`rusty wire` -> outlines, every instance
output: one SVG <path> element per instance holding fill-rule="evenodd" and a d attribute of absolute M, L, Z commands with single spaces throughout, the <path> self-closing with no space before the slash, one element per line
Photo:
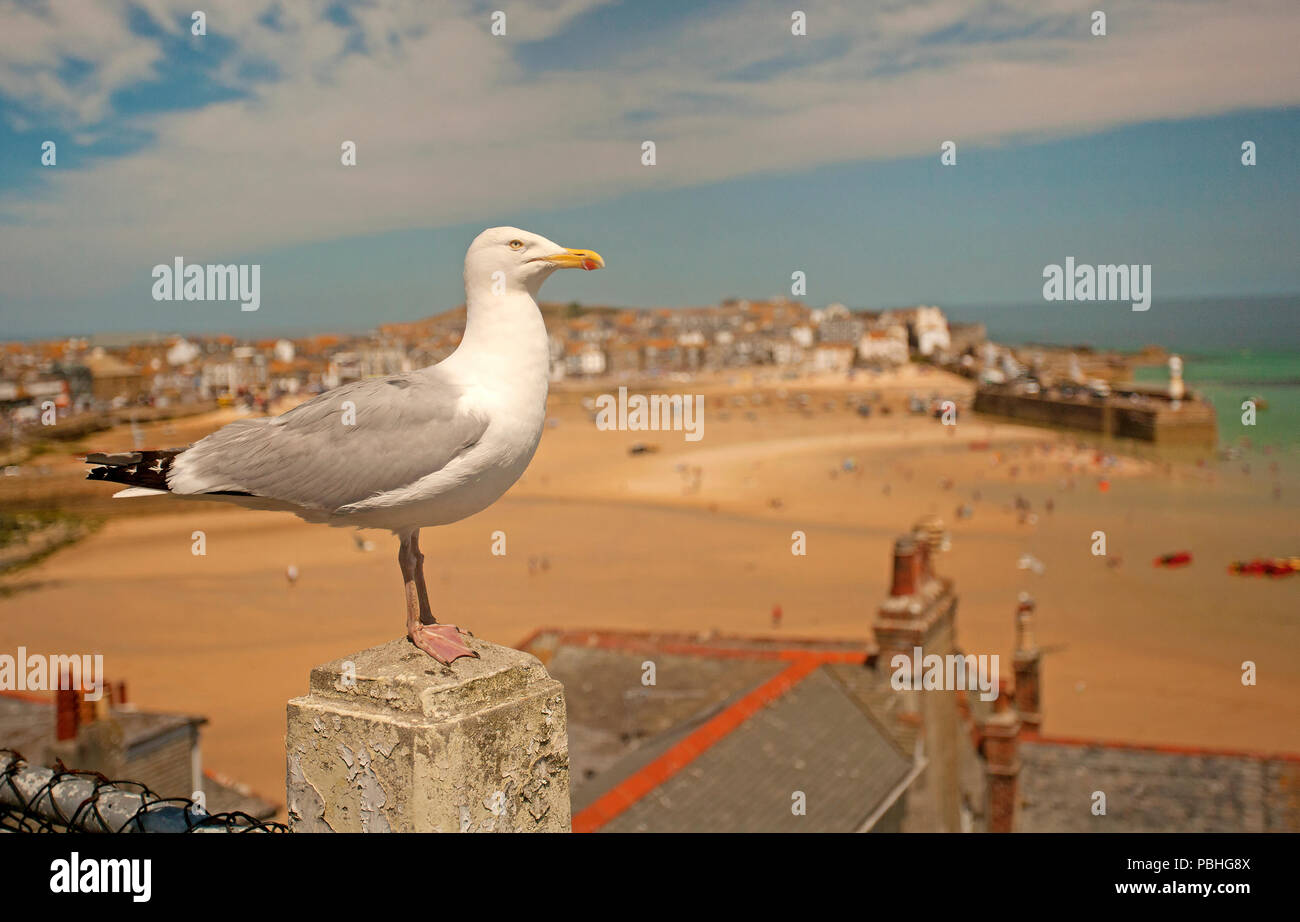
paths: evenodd
<path fill-rule="evenodd" d="M 35 833 L 213 833 L 288 832 L 284 824 L 262 821 L 240 811 L 210 815 L 187 797 L 161 797 L 139 782 L 111 780 L 97 772 L 32 766 L 15 750 L 0 747 L 0 832 Z"/>

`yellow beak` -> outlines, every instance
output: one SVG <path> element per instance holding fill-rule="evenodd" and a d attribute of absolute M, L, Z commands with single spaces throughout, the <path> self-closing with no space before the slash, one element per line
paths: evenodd
<path fill-rule="evenodd" d="M 567 248 L 564 252 L 556 255 L 537 258 L 549 262 L 559 268 L 580 268 L 586 270 L 593 270 L 603 268 L 605 263 L 602 257 L 593 250 Z"/>

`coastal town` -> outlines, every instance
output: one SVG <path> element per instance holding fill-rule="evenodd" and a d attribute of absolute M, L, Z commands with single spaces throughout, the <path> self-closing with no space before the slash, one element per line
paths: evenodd
<path fill-rule="evenodd" d="M 1134 778 L 1148 768 L 1131 743 L 1256 751 L 1297 745 L 1285 718 L 1294 696 L 1285 682 L 1245 687 L 1231 671 L 1244 658 L 1283 671 L 1292 633 L 1282 565 L 1290 549 L 1292 480 L 1284 456 L 1224 439 L 1221 451 L 1159 452 L 1128 429 L 1145 414 L 1174 418 L 1200 412 L 1195 377 L 1184 385 L 1177 357 L 1154 348 L 1124 354 L 1071 346 L 1003 345 L 934 306 L 876 313 L 779 301 L 731 302 L 708 308 L 637 310 L 543 304 L 553 361 L 544 435 L 527 473 L 497 507 L 426 538 L 435 605 L 491 641 L 542 652 L 555 639 L 554 673 L 569 686 L 576 817 L 601 802 L 599 790 L 623 780 L 621 732 L 672 733 L 641 698 L 625 697 L 626 671 L 601 685 L 573 653 L 598 631 L 641 652 L 648 636 L 721 648 L 720 636 L 770 637 L 773 650 L 810 637 L 830 651 L 847 637 L 862 650 L 877 600 L 892 596 L 891 543 L 910 522 L 942 522 L 943 571 L 962 588 L 961 648 L 1014 665 L 1008 621 L 1022 591 L 1040 601 L 1044 696 L 1060 738 L 1106 741 L 1105 758 L 1132 751 Z M 284 411 L 326 387 L 433 364 L 457 348 L 464 310 L 360 334 L 270 338 L 110 334 L 4 347 L 7 433 L 0 487 L 0 608 L 18 649 L 101 653 L 110 687 L 130 683 L 102 712 L 59 723 L 56 700 L 12 704 L 9 717 L 35 732 L 8 740 L 27 755 L 76 747 L 119 724 L 127 737 L 101 763 L 168 794 L 196 792 L 260 818 L 282 804 L 286 700 L 302 693 L 302 675 L 333 654 L 392 639 L 384 608 L 396 604 L 391 535 L 308 527 L 293 517 L 155 496 L 120 501 L 110 485 L 86 479 L 86 453 L 188 445 L 241 418 Z M 749 677 L 771 653 L 758 647 L 752 661 L 725 648 L 694 671 L 665 671 L 662 706 L 684 719 L 712 701 L 715 659 Z M 1073 828 L 1091 818 L 1047 819 L 1048 789 L 1033 787 L 1075 755 L 1025 739 L 1020 758 L 1044 757 L 1026 773 L 1020 828 Z M 1188 666 L 1238 642 L 1241 619 L 1224 616 L 1225 597 L 1250 613 L 1257 639 L 1225 666 Z M 845 710 L 844 745 L 888 744 L 858 710 Z M 143 758 L 159 737 L 135 731 L 162 713 L 170 762 L 161 775 Z M 652 420 L 681 405 L 681 427 L 631 425 L 643 395 Z M 1167 663 L 1139 652 L 1184 637 L 1190 650 Z M 1201 802 L 1202 795 L 1169 791 L 1161 803 Z M 1246 828 L 1235 819 L 1207 819 L 1204 828 Z M 955 722 L 942 738 L 966 746 Z M 51 611 L 96 614 L 57 621 Z M 971 813 L 975 829 L 996 817 Z M 259 681 L 230 683 L 232 671 Z"/>
<path fill-rule="evenodd" d="M 1137 412 L 1155 400 L 1179 400 L 1186 394 L 1125 385 L 1135 364 L 1164 364 L 1168 357 L 1156 346 L 1131 354 L 1095 351 L 1087 347 L 1009 346 L 990 341 L 983 324 L 954 322 L 936 305 L 879 311 L 851 310 L 838 302 L 818 309 L 790 299 L 755 301 L 730 299 L 709 307 L 634 309 L 550 303 L 541 305 L 550 333 L 550 374 L 553 389 L 609 383 L 670 386 L 701 380 L 723 386 L 744 371 L 753 383 L 785 383 L 815 378 L 839 380 L 850 386 L 909 364 L 932 365 L 975 380 L 989 396 L 975 399 L 975 408 L 1007 416 L 1153 440 L 1156 436 L 1136 425 L 1124 428 L 1090 418 L 1090 408 L 1121 399 L 1126 409 Z M 414 370 L 439 362 L 455 350 L 464 329 L 464 306 L 417 321 L 386 324 L 364 334 L 318 334 L 292 338 L 114 333 L 5 344 L 0 350 L 0 439 L 11 448 L 33 433 L 80 435 L 115 423 L 150 420 L 229 406 L 263 413 L 283 399 L 295 402 L 351 381 Z M 1180 416 L 1198 420 L 1197 438 L 1213 440 L 1213 410 L 1190 408 Z M 928 393 L 909 394 L 909 409 L 924 412 Z"/>

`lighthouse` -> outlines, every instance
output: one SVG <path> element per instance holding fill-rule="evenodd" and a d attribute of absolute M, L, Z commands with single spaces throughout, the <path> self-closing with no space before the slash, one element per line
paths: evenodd
<path fill-rule="evenodd" d="M 1169 386 L 1169 396 L 1172 400 L 1179 401 L 1185 397 L 1185 390 L 1182 378 L 1183 361 L 1178 355 L 1172 355 L 1169 360 L 1170 381 Z"/>

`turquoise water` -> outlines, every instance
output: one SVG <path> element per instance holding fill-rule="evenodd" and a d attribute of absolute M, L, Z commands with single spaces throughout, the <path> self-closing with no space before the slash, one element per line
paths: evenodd
<path fill-rule="evenodd" d="M 1224 446 L 1239 444 L 1244 436 L 1257 445 L 1273 445 L 1293 448 L 1300 445 L 1300 352 L 1239 351 L 1202 354 L 1184 353 L 1184 379 L 1189 387 L 1208 398 L 1215 407 L 1218 417 L 1220 444 Z M 1252 428 L 1242 424 L 1241 403 L 1251 397 L 1263 398 L 1269 406 L 1256 412 L 1256 425 Z M 1134 379 L 1144 382 L 1167 382 L 1168 370 L 1162 366 L 1135 368 Z"/>
<path fill-rule="evenodd" d="M 953 307 L 946 311 L 953 322 L 985 322 L 991 340 L 1012 344 L 1038 343 L 1064 346 L 1079 345 L 1133 352 L 1151 343 L 1181 355 L 1184 360 L 1184 379 L 1188 387 L 1210 399 L 1217 412 L 1221 446 L 1239 445 L 1247 437 L 1255 447 L 1277 446 L 1294 459 L 1300 446 L 1300 295 L 1186 299 L 1161 299 L 1157 294 L 1147 312 L 1134 312 L 1124 303 L 1050 303 Z M 1266 399 L 1269 408 L 1258 412 L 1254 428 L 1241 425 L 1241 402 L 1254 395 Z M 1141 382 L 1167 382 L 1167 367 L 1136 368 L 1134 377 Z"/>

